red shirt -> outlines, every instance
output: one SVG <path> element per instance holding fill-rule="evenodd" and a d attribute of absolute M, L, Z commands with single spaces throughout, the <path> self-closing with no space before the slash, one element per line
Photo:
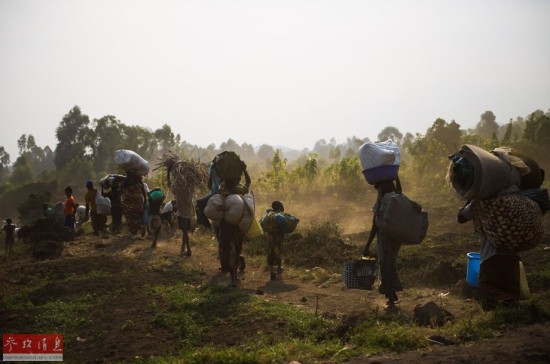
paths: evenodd
<path fill-rule="evenodd" d="M 66 199 L 64 206 L 64 214 L 67 215 L 74 215 L 76 212 L 76 202 L 74 196 L 71 195 L 71 196 Z"/>

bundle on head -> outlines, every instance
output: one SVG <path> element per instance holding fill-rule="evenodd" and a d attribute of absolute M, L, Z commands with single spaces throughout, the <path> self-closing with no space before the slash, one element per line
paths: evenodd
<path fill-rule="evenodd" d="M 172 191 L 177 190 L 184 190 L 192 194 L 197 189 L 205 189 L 208 182 L 208 175 L 206 166 L 199 161 L 192 158 L 183 158 L 170 151 L 168 154 L 163 154 L 156 166 L 154 170 L 162 168 L 166 168 L 167 174 L 167 184 Z"/>

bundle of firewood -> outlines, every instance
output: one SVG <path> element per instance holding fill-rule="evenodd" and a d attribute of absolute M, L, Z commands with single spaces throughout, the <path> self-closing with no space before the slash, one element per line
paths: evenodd
<path fill-rule="evenodd" d="M 208 174 L 206 165 L 192 158 L 183 158 L 170 151 L 168 154 L 163 154 L 156 165 L 154 171 L 165 167 L 167 178 L 167 184 L 172 191 L 179 190 L 185 190 L 192 193 L 197 189 L 202 189 L 206 188 L 208 181 Z"/>

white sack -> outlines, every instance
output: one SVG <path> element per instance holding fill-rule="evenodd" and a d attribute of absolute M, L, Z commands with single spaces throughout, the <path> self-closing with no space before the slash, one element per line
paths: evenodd
<path fill-rule="evenodd" d="M 130 150 L 123 149 L 115 151 L 114 160 L 117 165 L 126 171 L 132 170 L 141 175 L 145 175 L 149 173 L 150 168 L 150 164 L 138 154 Z"/>
<path fill-rule="evenodd" d="M 360 146 L 358 152 L 363 170 L 388 165 L 400 165 L 400 151 L 396 143 L 391 140 L 388 140 L 384 142 L 366 143 Z"/>

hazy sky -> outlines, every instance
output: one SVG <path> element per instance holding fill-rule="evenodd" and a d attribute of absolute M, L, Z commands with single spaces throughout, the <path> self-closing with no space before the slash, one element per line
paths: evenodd
<path fill-rule="evenodd" d="M 438 117 L 455 121 L 465 128 L 473 128 L 484 111 L 492 110 L 501 124 L 539 109 L 550 109 L 550 0 L 377 1 L 358 0 L 196 1 L 136 0 L 0 0 L 0 146 L 6 147 L 14 162 L 18 154 L 16 141 L 23 134 L 33 134 L 39 146 L 56 148 L 55 130 L 64 115 L 76 104 L 92 119 L 112 114 L 126 124 L 146 126 L 153 130 L 167 123 L 189 143 L 205 146 L 232 138 L 240 143 L 281 145 L 299 149 L 312 147 L 317 140 L 335 138 L 339 144 L 351 136 L 375 138 L 385 125 L 396 126 L 401 132 L 424 133 Z"/>

